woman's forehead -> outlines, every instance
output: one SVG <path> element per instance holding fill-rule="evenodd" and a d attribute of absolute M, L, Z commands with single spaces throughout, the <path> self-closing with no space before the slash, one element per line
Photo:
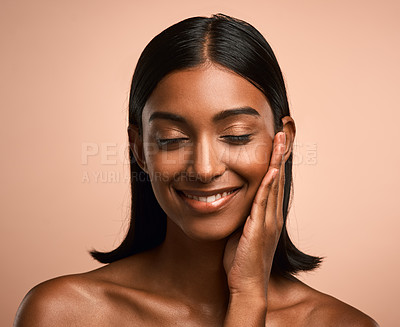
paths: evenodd
<path fill-rule="evenodd" d="M 188 116 L 199 113 L 206 116 L 213 116 L 219 111 L 233 108 L 246 107 L 251 107 L 258 111 L 261 117 L 268 117 L 272 119 L 272 112 L 268 102 L 264 94 L 249 81 L 234 72 L 215 65 L 211 65 L 196 68 L 177 71 L 171 73 L 161 80 L 147 101 L 142 114 L 143 121 L 148 121 L 151 115 L 156 111 L 170 112 L 184 116 Z"/>

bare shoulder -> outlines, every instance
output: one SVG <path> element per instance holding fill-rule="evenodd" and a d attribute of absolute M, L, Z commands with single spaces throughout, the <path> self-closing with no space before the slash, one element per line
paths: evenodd
<path fill-rule="evenodd" d="M 315 326 L 327 326 L 360 327 L 379 327 L 378 323 L 369 316 L 356 308 L 334 297 L 311 288 L 307 286 L 309 289 L 309 295 L 305 303 L 309 308 L 307 316 L 307 321 L 306 325 L 310 327 Z"/>
<path fill-rule="evenodd" d="M 83 314 L 92 316 L 94 318 L 98 317 L 99 309 L 95 304 L 101 296 L 100 288 L 95 286 L 96 282 L 92 279 L 87 277 L 83 274 L 77 274 L 58 277 L 41 283 L 31 289 L 25 296 L 18 309 L 14 324 L 14 327 L 34 326 L 73 326 L 81 320 Z"/>
<path fill-rule="evenodd" d="M 269 308 L 266 318 L 267 322 L 266 326 L 321 327 L 380 327 L 371 317 L 352 306 L 343 302 L 336 298 L 327 294 L 321 292 L 307 285 L 295 277 L 289 279 L 275 276 L 273 276 L 274 290 L 270 290 L 273 295 L 268 304 Z"/>
<path fill-rule="evenodd" d="M 143 273 L 143 260 L 145 256 L 141 254 L 117 261 L 88 272 L 58 277 L 44 282 L 36 286 L 29 291 L 21 303 L 14 322 L 14 327 L 37 326 L 43 327 L 84 326 L 90 327 L 115 326 L 153 326 L 152 322 L 156 317 L 161 316 L 160 309 L 167 312 L 171 305 L 163 295 L 153 294 L 150 289 L 151 279 L 143 280 L 148 275 Z"/>

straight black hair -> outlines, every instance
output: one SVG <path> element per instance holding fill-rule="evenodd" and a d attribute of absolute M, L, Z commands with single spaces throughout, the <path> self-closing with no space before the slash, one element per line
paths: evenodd
<path fill-rule="evenodd" d="M 135 69 L 132 80 L 129 103 L 129 123 L 137 127 L 141 136 L 142 132 L 142 112 L 147 100 L 158 83 L 168 74 L 174 71 L 192 68 L 209 63 L 214 63 L 224 67 L 238 74 L 250 82 L 265 94 L 273 113 L 275 134 L 282 129 L 282 118 L 290 115 L 285 85 L 281 70 L 272 49 L 260 32 L 247 22 L 218 12 L 210 17 L 191 17 L 174 24 L 153 38 L 142 52 Z M 109 263 L 158 246 L 164 241 L 166 233 L 166 215 L 155 198 L 149 176 L 138 166 L 131 150 L 129 151 L 130 163 L 131 191 L 132 196 L 130 225 L 125 238 L 115 250 L 108 252 L 91 251 L 91 256 L 102 263 Z M 283 215 L 284 223 L 273 261 L 272 272 L 291 279 L 296 272 L 313 270 L 319 266 L 323 258 L 306 254 L 297 249 L 290 239 L 287 231 L 286 224 L 292 187 L 292 163 L 293 153 L 285 163 L 285 180 L 283 206 Z"/>

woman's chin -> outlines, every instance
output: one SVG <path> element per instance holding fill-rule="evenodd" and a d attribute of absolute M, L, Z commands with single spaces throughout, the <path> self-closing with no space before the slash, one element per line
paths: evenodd
<path fill-rule="evenodd" d="M 232 220 L 228 223 L 216 222 L 202 222 L 198 224 L 190 224 L 190 226 L 181 226 L 184 233 L 190 238 L 197 241 L 208 242 L 218 241 L 223 240 L 227 238 L 240 227 L 244 223 L 238 222 L 234 224 Z"/>

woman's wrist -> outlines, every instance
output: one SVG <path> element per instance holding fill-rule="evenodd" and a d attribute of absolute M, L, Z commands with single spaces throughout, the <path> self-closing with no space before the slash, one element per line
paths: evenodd
<path fill-rule="evenodd" d="M 267 298 L 265 294 L 259 293 L 231 293 L 230 298 L 230 300 L 229 304 L 249 304 L 253 305 L 258 308 L 267 308 Z"/>
<path fill-rule="evenodd" d="M 237 327 L 241 326 L 258 327 L 264 327 L 267 311 L 267 297 L 259 294 L 243 293 L 232 293 L 230 297 L 228 308 L 223 327 Z"/>

